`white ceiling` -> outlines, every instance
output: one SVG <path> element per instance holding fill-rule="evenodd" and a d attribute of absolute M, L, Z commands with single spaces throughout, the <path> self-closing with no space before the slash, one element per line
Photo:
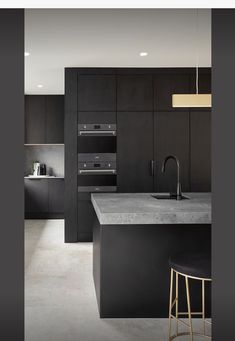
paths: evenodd
<path fill-rule="evenodd" d="M 207 9 L 198 10 L 198 26 L 197 23 L 197 11 L 193 9 L 90 9 L 25 9 L 25 51 L 30 52 L 30 56 L 25 57 L 25 94 L 64 94 L 64 67 L 194 67 L 196 64 L 198 48 L 199 65 L 206 67 L 211 66 L 211 11 Z M 148 57 L 142 57 L 138 55 L 142 51 L 148 51 Z M 44 88 L 38 88 L 37 84 L 42 84 Z"/>

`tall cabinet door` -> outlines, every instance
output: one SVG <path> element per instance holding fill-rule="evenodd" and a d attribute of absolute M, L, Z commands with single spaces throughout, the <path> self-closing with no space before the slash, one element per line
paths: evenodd
<path fill-rule="evenodd" d="M 78 111 L 116 111 L 116 77 L 113 75 L 78 75 Z"/>
<path fill-rule="evenodd" d="M 29 95 L 25 97 L 25 144 L 38 144 L 45 143 L 46 139 L 46 111 L 45 96 L 35 95 Z"/>
<path fill-rule="evenodd" d="M 181 170 L 180 178 L 183 191 L 190 191 L 189 164 L 189 112 L 156 112 L 155 115 L 154 133 L 155 139 L 155 151 L 154 151 L 156 163 L 155 192 L 176 192 L 176 178 L 177 180 L 176 166 L 174 160 L 169 160 L 166 166 L 165 174 L 161 171 L 163 159 L 171 154 L 179 158 L 180 164 L 180 172 Z"/>
<path fill-rule="evenodd" d="M 118 112 L 117 115 L 117 177 L 118 192 L 151 192 L 153 189 L 153 175 L 151 171 L 151 161 L 153 158 L 153 112 Z"/>
<path fill-rule="evenodd" d="M 191 168 L 191 191 L 211 191 L 211 111 L 195 111 L 191 113 Z"/>
<path fill-rule="evenodd" d="M 46 143 L 57 144 L 63 144 L 64 142 L 64 96 L 62 95 L 50 95 L 46 96 Z"/>

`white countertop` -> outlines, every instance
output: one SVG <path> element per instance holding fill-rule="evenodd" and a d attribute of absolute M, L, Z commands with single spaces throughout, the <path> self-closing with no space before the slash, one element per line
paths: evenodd
<path fill-rule="evenodd" d="M 178 200 L 156 199 L 151 196 L 157 193 L 96 193 L 91 195 L 91 200 L 98 218 L 100 224 L 103 225 L 154 224 L 211 224 L 211 193 L 182 193 L 190 198 L 189 199 L 177 201 Z"/>

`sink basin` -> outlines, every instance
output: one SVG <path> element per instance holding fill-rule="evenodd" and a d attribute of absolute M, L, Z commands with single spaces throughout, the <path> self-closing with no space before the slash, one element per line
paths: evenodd
<path fill-rule="evenodd" d="M 156 195 L 152 195 L 153 198 L 161 200 L 163 199 L 168 200 L 176 200 L 176 195 L 164 194 L 158 194 Z M 188 199 L 189 199 L 189 197 L 182 195 L 181 200 Z"/>

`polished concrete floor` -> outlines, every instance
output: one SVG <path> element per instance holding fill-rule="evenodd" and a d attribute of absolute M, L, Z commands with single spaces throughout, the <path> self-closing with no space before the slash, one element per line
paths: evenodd
<path fill-rule="evenodd" d="M 99 319 L 92 275 L 92 243 L 84 243 L 64 244 L 64 220 L 26 220 L 25 225 L 25 321 L 25 341 L 162 341 L 167 340 L 168 331 L 168 321 L 164 319 Z M 178 340 L 189 340 L 188 336 Z M 202 338 L 194 338 L 199 341 Z"/>

